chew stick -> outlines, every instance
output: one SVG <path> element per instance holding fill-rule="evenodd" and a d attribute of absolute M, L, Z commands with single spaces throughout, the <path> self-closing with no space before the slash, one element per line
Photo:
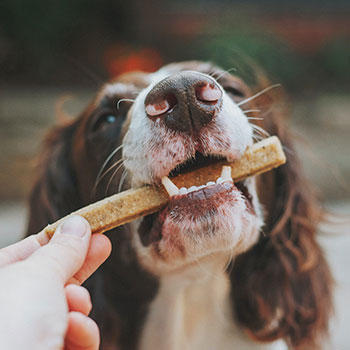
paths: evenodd
<path fill-rule="evenodd" d="M 147 185 L 142 187 L 128 190 L 118 194 L 113 195 L 76 211 L 68 215 L 79 215 L 84 217 L 89 223 L 93 233 L 102 233 L 118 226 L 125 224 L 143 216 L 154 213 L 158 211 L 168 203 L 169 197 L 163 186 L 153 186 Z M 241 158 L 231 163 L 224 161 L 218 161 L 217 163 L 197 169 L 188 173 L 180 174 L 171 179 L 179 187 L 199 186 L 210 181 L 215 181 L 220 175 L 222 166 L 227 165 L 231 167 L 232 171 L 232 177 L 235 182 L 240 181 L 250 176 L 260 174 L 268 171 L 285 163 L 286 159 L 280 141 L 276 136 L 272 136 L 257 143 L 248 148 Z M 50 238 L 57 227 L 66 217 L 48 226 L 43 230 Z"/>

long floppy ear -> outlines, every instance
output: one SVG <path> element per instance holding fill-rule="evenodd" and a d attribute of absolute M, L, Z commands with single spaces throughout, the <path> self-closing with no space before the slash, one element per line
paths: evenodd
<path fill-rule="evenodd" d="M 332 287 L 332 278 L 327 264 L 315 237 L 318 226 L 324 214 L 318 205 L 317 198 L 310 185 L 303 176 L 300 162 L 294 149 L 293 140 L 281 118 L 276 112 L 269 112 L 264 118 L 261 126 L 271 134 L 279 137 L 286 151 L 287 159 L 286 164 L 258 178 L 258 188 L 260 200 L 265 208 L 265 225 L 259 241 L 253 248 L 237 257 L 229 274 L 232 285 L 231 291 L 234 313 L 237 320 L 250 336 L 261 341 L 285 340 L 290 349 L 318 349 L 322 335 L 327 334 L 328 320 L 332 311 L 331 291 Z"/>
<path fill-rule="evenodd" d="M 71 164 L 71 145 L 77 122 L 70 122 L 67 124 L 57 127 L 47 135 L 43 147 L 43 153 L 39 167 L 39 177 L 34 187 L 30 197 L 29 207 L 29 219 L 27 231 L 28 234 L 36 233 L 48 224 L 71 212 L 79 207 L 79 196 L 76 184 L 75 176 Z"/>

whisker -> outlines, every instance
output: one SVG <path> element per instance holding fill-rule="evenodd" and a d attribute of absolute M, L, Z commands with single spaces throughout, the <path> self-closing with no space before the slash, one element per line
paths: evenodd
<path fill-rule="evenodd" d="M 128 173 L 128 170 L 126 169 L 124 169 L 122 174 L 121 177 L 119 184 L 118 190 L 118 194 L 120 191 L 121 193 L 122 187 L 123 186 Z"/>
<path fill-rule="evenodd" d="M 118 111 L 120 108 L 120 103 L 125 102 L 132 102 L 132 103 L 136 100 L 132 99 L 122 99 L 118 101 L 116 106 Z"/>
<path fill-rule="evenodd" d="M 266 136 L 262 135 L 255 130 L 253 128 L 253 136 L 252 136 L 255 141 L 259 141 L 263 140 Z"/>
<path fill-rule="evenodd" d="M 97 176 L 96 181 L 96 183 L 99 179 L 101 175 L 108 163 L 111 159 L 119 150 L 123 148 L 123 144 L 122 144 L 119 146 L 111 152 L 111 153 L 107 158 L 103 164 Z"/>
<path fill-rule="evenodd" d="M 259 126 L 254 124 L 251 124 L 254 130 L 260 132 L 261 134 L 266 136 L 269 137 L 270 135 L 266 130 Z"/>
<path fill-rule="evenodd" d="M 281 84 L 274 84 L 264 89 L 252 96 L 244 100 L 237 104 L 239 106 L 243 105 L 243 104 L 247 103 L 263 94 L 275 88 L 280 87 L 281 87 Z"/>
<path fill-rule="evenodd" d="M 251 112 L 261 112 L 261 110 L 259 109 L 252 109 L 248 110 L 243 110 L 244 115 L 245 114 Z"/>
<path fill-rule="evenodd" d="M 107 195 L 109 189 L 113 179 L 121 168 L 122 168 L 123 164 L 122 162 L 118 167 L 113 173 L 109 181 L 108 182 L 105 192 L 105 195 Z"/>
<path fill-rule="evenodd" d="M 264 118 L 260 117 L 247 117 L 248 120 L 264 120 Z"/>
<path fill-rule="evenodd" d="M 121 158 L 108 168 L 96 181 L 94 187 L 94 189 L 95 191 L 98 185 L 102 180 L 111 170 L 117 166 L 122 162 L 124 161 L 124 158 Z"/>
<path fill-rule="evenodd" d="M 219 68 L 215 67 L 207 74 L 209 75 L 215 79 L 215 76 L 222 74 L 223 70 L 221 69 L 217 69 Z"/>
<path fill-rule="evenodd" d="M 273 110 L 275 107 L 275 105 L 273 104 L 269 104 L 269 108 L 266 110 L 262 111 L 262 114 L 260 114 L 260 118 L 261 117 L 265 118 L 265 116 L 269 116 L 269 115 Z M 264 108 L 267 106 L 261 106 L 260 107 Z"/>
<path fill-rule="evenodd" d="M 213 75 L 218 73 L 216 68 L 213 68 L 212 70 L 208 72 L 208 75 L 212 77 L 213 77 L 215 76 Z"/>
<path fill-rule="evenodd" d="M 132 99 L 123 98 L 123 99 L 118 100 L 117 105 L 116 104 L 118 111 L 119 109 L 121 101 L 122 102 L 133 102 L 136 100 Z"/>
<path fill-rule="evenodd" d="M 256 143 L 257 142 L 258 142 L 264 139 L 261 135 L 255 134 L 254 133 L 252 137 Z"/>
<path fill-rule="evenodd" d="M 232 249 L 230 252 L 230 256 L 227 263 L 226 264 L 223 271 L 226 272 L 224 271 L 228 271 L 227 270 L 234 258 L 234 253 Z M 233 267 L 233 263 L 231 268 L 232 269 Z"/>
<path fill-rule="evenodd" d="M 213 76 L 217 81 L 221 79 L 224 75 L 229 74 L 231 71 L 235 71 L 236 73 L 237 69 L 238 68 L 233 67 L 223 72 L 216 78 Z"/>
<path fill-rule="evenodd" d="M 256 138 L 260 140 L 260 141 L 269 136 L 267 136 L 263 134 L 258 131 L 254 131 L 253 133 L 256 137 Z"/>

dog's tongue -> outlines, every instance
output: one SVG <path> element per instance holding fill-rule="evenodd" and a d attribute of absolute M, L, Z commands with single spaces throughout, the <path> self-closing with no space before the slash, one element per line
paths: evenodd
<path fill-rule="evenodd" d="M 188 188 L 184 187 L 180 188 L 180 189 L 172 182 L 168 176 L 164 176 L 161 180 L 163 185 L 168 193 L 170 198 L 170 201 L 174 196 L 183 195 L 187 195 L 195 191 L 204 190 L 208 187 L 216 184 L 220 184 L 226 181 L 233 181 L 231 175 L 231 167 L 229 166 L 223 166 L 222 169 L 220 177 L 216 180 L 216 182 L 211 181 L 205 184 L 198 186 L 192 186 Z"/>

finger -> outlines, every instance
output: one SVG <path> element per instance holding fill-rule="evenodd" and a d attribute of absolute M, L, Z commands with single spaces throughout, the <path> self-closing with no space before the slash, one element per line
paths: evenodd
<path fill-rule="evenodd" d="M 85 315 L 89 314 L 92 308 L 92 305 L 90 295 L 87 289 L 81 286 L 75 285 L 76 284 L 71 284 L 65 287 L 65 292 L 69 311 L 74 311 L 79 312 Z"/>
<path fill-rule="evenodd" d="M 90 244 L 86 259 L 83 265 L 79 271 L 70 279 L 68 283 L 81 284 L 96 271 L 97 268 L 107 259 L 111 252 L 111 243 L 108 237 L 104 235 L 97 234 L 92 235 Z"/>
<path fill-rule="evenodd" d="M 39 234 L 35 235 L 32 235 L 20 241 L 2 249 L 0 249 L 0 267 L 19 261 L 23 260 L 27 258 L 42 246 L 44 243 Z"/>
<path fill-rule="evenodd" d="M 85 260 L 89 245 L 91 236 L 91 230 L 87 221 L 79 216 L 72 216 L 64 221 L 56 230 L 49 243 L 39 249 L 30 256 L 26 261 L 35 265 L 41 272 L 45 272 L 55 276 L 59 276 L 64 284 L 81 268 Z"/>
<path fill-rule="evenodd" d="M 97 324 L 90 318 L 78 312 L 70 312 L 69 315 L 68 326 L 65 339 L 65 350 L 97 350 L 99 347 L 100 339 L 99 330 Z"/>

